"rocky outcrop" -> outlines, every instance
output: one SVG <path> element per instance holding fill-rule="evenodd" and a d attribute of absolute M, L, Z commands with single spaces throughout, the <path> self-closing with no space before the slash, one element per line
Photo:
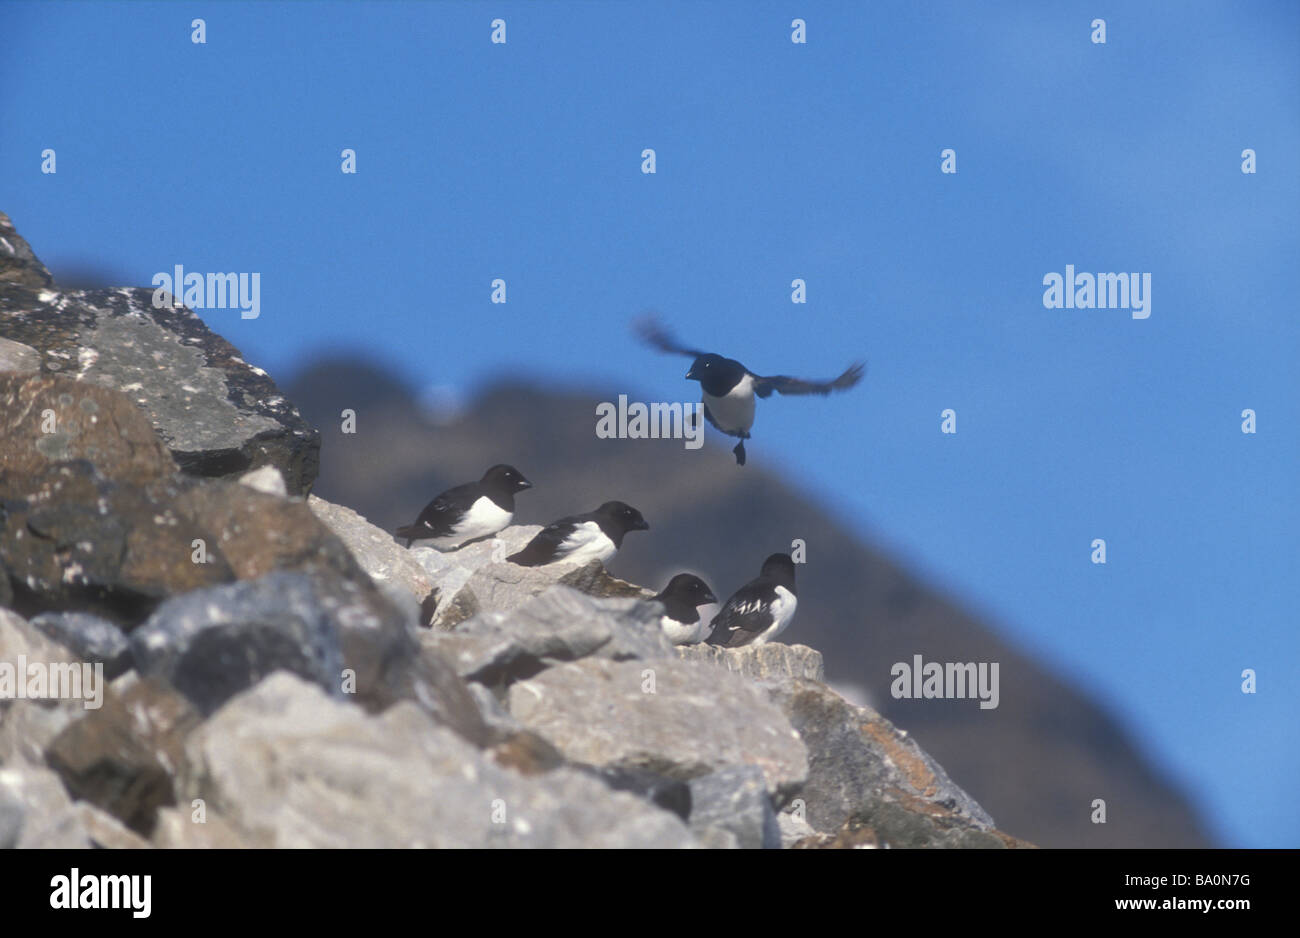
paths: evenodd
<path fill-rule="evenodd" d="M 185 310 L 143 308 L 141 290 L 61 294 L 0 215 L 0 333 L 0 454 L 0 670 L 0 796 L 0 847 L 629 847 L 1018 846 L 913 742 L 874 712 L 852 706 L 824 685 L 822 655 L 809 647 L 675 648 L 662 635 L 653 591 L 611 576 L 600 563 L 522 568 L 505 560 L 539 529 L 520 525 L 451 553 L 405 548 L 355 511 L 303 494 L 311 482 L 314 438 L 270 384 Z M 54 699 L 10 699 L 18 663 L 98 674 L 95 692 Z"/>
<path fill-rule="evenodd" d="M 535 674 L 555 664 L 593 656 L 612 660 L 673 658 L 673 646 L 661 635 L 656 609 L 645 602 L 627 599 L 599 599 L 582 593 L 558 581 L 548 591 L 528 598 L 515 608 L 482 613 L 450 632 L 430 632 L 421 637 L 422 645 L 443 654 L 462 677 L 492 687 L 500 687 Z"/>
<path fill-rule="evenodd" d="M 253 579 L 280 568 L 362 582 L 378 603 L 379 594 L 349 552 L 301 502 L 263 493 L 234 481 L 193 479 L 182 474 L 140 410 L 118 391 L 82 384 L 62 376 L 0 374 L 0 550 L 14 607 L 25 614 L 76 611 L 96 613 L 128 629 L 145 619 L 164 597 L 237 579 Z"/>
<path fill-rule="evenodd" d="M 598 561 L 583 566 L 561 563 L 538 567 L 524 567 L 509 563 L 504 559 L 523 548 L 541 528 L 537 526 L 511 526 L 500 532 L 493 538 L 471 543 L 456 551 L 443 553 L 429 548 L 414 548 L 409 552 L 437 583 L 440 599 L 430 624 L 437 629 L 451 629 L 482 611 L 501 611 L 515 608 L 558 583 L 598 598 L 651 597 L 654 592 L 612 577 Z"/>
<path fill-rule="evenodd" d="M 31 625 L 55 642 L 65 646 L 77 660 L 104 665 L 104 678 L 110 681 L 131 669 L 134 663 L 129 640 L 124 632 L 116 625 L 99 617 L 85 613 L 69 612 L 65 613 L 45 613 L 32 618 Z"/>
<path fill-rule="evenodd" d="M 769 794 L 780 804 L 800 788 L 808 772 L 804 745 L 782 713 L 757 686 L 743 678 L 670 659 L 650 661 L 614 661 L 590 658 L 552 668 L 510 687 L 509 713 L 552 743 L 571 760 L 592 765 L 646 770 L 686 781 L 734 765 L 757 765 L 763 772 Z"/>
<path fill-rule="evenodd" d="M 783 681 L 798 678 L 805 678 L 817 682 L 824 682 L 824 667 L 821 653 L 804 645 L 789 645 L 778 643 L 768 643 L 763 645 L 737 648 L 726 648 L 701 644 L 675 647 L 676 653 L 685 660 L 707 662 L 759 681 Z"/>
<path fill-rule="evenodd" d="M 615 792 L 584 774 L 567 768 L 529 778 L 496 766 L 475 748 L 431 721 L 413 704 L 402 704 L 379 716 L 369 716 L 291 675 L 277 674 L 232 701 L 190 737 L 180 786 L 186 802 L 199 797 L 244 838 L 279 847 L 685 847 L 695 844 L 688 829 L 676 816 L 632 795 Z"/>
<path fill-rule="evenodd" d="M 912 736 L 1005 827 L 1044 845 L 1085 847 L 1207 847 L 1215 842 L 1182 789 L 1116 715 L 1107 701 L 1009 638 L 1008 632 L 923 576 L 864 528 L 786 473 L 757 460 L 738 472 L 727 448 L 708 435 L 702 452 L 647 439 L 611 443 L 592 434 L 590 421 L 574 419 L 617 395 L 621 389 L 514 375 L 487 383 L 470 398 L 430 420 L 427 403 L 396 368 L 345 352 L 310 364 L 288 384 L 295 402 L 321 429 L 326 457 L 315 493 L 351 508 L 388 530 L 407 522 L 433 493 L 476 476 L 504 454 L 538 484 L 520 499 L 517 523 L 556 518 L 608 496 L 625 496 L 651 521 L 652 533 L 632 539 L 608 565 L 613 576 L 658 590 L 678 571 L 698 572 L 719 596 L 754 577 L 759 558 L 788 548 L 796 535 L 812 549 L 798 574 L 801 607 L 785 640 L 812 646 L 824 655 L 827 680 L 857 703 L 868 703 Z M 911 661 L 917 652 L 927 660 L 1001 662 L 1001 701 L 996 711 L 973 710 L 970 700 L 895 699 L 890 692 L 891 664 Z M 1126 823 L 1094 824 L 1088 810 L 1062 810 L 1063 805 L 1088 805 L 1103 791 L 1126 804 Z M 364 445 L 340 430 L 337 414 L 353 406 L 366 427 Z"/>
<path fill-rule="evenodd" d="M 9 283 L 32 288 L 42 288 L 52 286 L 53 279 L 49 272 L 36 256 L 27 241 L 18 233 L 9 217 L 0 211 L 0 283 Z"/>
<path fill-rule="evenodd" d="M 99 808 L 142 836 L 148 837 L 155 825 L 158 809 L 174 804 L 173 776 L 183 757 L 183 745 L 188 733 L 200 724 L 201 716 L 183 696 L 160 681 L 140 679 L 108 694 L 103 706 L 69 725 L 49 743 L 45 753 L 46 763 L 57 772 L 70 794 Z"/>
<path fill-rule="evenodd" d="M 46 746 L 71 722 L 85 714 L 84 701 L 72 699 L 36 699 L 19 697 L 15 688 L 0 696 L 0 765 L 22 762 L 38 764 L 42 762 Z M 9 609 L 0 608 L 0 665 L 7 664 L 14 668 L 16 679 L 17 665 L 23 661 L 47 664 L 70 664 L 78 659 L 71 651 L 49 638 Z"/>
<path fill-rule="evenodd" d="M 800 678 L 772 685 L 771 694 L 809 749 L 809 774 L 800 794 L 809 824 L 817 831 L 836 832 L 851 819 L 863 817 L 883 803 L 932 804 L 965 821 L 965 826 L 989 831 L 994 823 L 983 809 L 951 781 L 943 771 L 918 745 L 872 710 L 853 706 L 821 683 Z"/>
<path fill-rule="evenodd" d="M 398 545 L 391 534 L 373 525 L 360 515 L 342 506 L 332 504 L 315 496 L 309 496 L 307 503 L 314 516 L 331 530 L 347 546 L 348 550 L 374 582 L 382 588 L 391 586 L 393 594 L 418 601 L 422 608 L 427 604 L 430 611 L 423 616 L 422 625 L 429 625 L 433 608 L 436 604 L 435 581 L 414 558 L 411 552 Z"/>
<path fill-rule="evenodd" d="M 309 491 L 319 469 L 319 438 L 265 372 L 245 362 L 237 350 L 185 307 L 154 306 L 152 288 L 139 288 L 61 292 L 5 216 L 0 216 L 0 337 L 30 351 L 0 351 L 0 357 L 15 358 L 28 370 L 36 354 L 41 375 L 62 375 L 84 385 L 119 389 L 139 407 L 184 472 L 203 477 L 226 476 L 267 464 L 280 469 L 292 494 Z"/>

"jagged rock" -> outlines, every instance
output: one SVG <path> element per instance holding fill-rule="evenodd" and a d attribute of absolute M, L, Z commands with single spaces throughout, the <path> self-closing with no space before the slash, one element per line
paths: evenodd
<path fill-rule="evenodd" d="M 343 661 L 338 622 L 328 611 L 312 578 L 292 573 L 274 573 L 262 578 L 183 594 L 164 601 L 146 623 L 132 633 L 132 646 L 140 675 L 157 677 L 177 688 L 206 715 L 216 710 L 222 703 L 278 669 L 285 669 L 314 682 L 334 696 L 342 698 Z"/>
<path fill-rule="evenodd" d="M 781 831 L 767 791 L 762 771 L 754 766 L 734 766 L 690 780 L 691 809 L 689 823 L 692 830 L 704 844 L 727 844 L 743 849 L 779 849 L 782 845 Z"/>
<path fill-rule="evenodd" d="M 548 742 L 537 734 L 525 728 L 507 733 L 496 743 L 484 749 L 485 755 L 497 765 L 526 776 L 542 774 L 567 765 L 563 755 Z"/>
<path fill-rule="evenodd" d="M 237 474 L 267 464 L 280 469 L 292 494 L 309 492 L 319 468 L 319 433 L 309 426 L 264 371 L 246 363 L 231 344 L 211 331 L 198 316 L 186 308 L 154 307 L 151 288 L 130 288 L 62 292 L 50 287 L 50 275 L 11 228 L 0 222 L 0 336 L 24 344 L 40 353 L 42 372 L 66 374 L 84 384 L 120 389 L 131 394 L 185 472 L 207 477 Z M 5 242 L 17 250 L 8 253 Z"/>
<path fill-rule="evenodd" d="M 293 569 L 356 582 L 378 597 L 349 551 L 302 502 L 261 493 L 234 482 L 190 479 L 179 475 L 151 476 L 170 467 L 170 457 L 153 442 L 156 456 L 141 469 L 100 460 L 106 471 L 124 473 L 128 481 L 106 478 L 92 463 L 83 460 L 0 475 L 0 555 L 5 556 L 16 609 L 30 616 L 42 611 L 89 610 L 130 628 L 146 618 L 163 597 L 236 579 L 252 579 L 278 569 Z"/>
<path fill-rule="evenodd" d="M 91 847 L 90 838 L 75 808 L 56 774 L 43 766 L 18 762 L 0 767 L 0 848 L 80 849 Z"/>
<path fill-rule="evenodd" d="M 774 642 L 765 644 L 726 648 L 701 644 L 676 646 L 677 654 L 685 660 L 710 662 L 758 681 L 781 681 L 804 678 L 820 682 L 824 682 L 824 667 L 821 653 L 805 645 L 789 645 Z"/>
<path fill-rule="evenodd" d="M 16 762 L 43 763 L 46 746 L 72 721 L 86 712 L 86 701 L 71 699 L 0 699 L 0 766 Z M 77 658 L 67 649 L 45 636 L 20 616 L 8 609 L 0 608 L 0 662 L 8 663 L 16 669 L 21 656 L 28 662 L 55 663 L 75 662 Z"/>
<path fill-rule="evenodd" d="M 935 849 L 988 849 L 1033 848 L 1033 845 L 995 830 L 987 831 L 972 827 L 969 821 L 932 803 L 906 796 L 899 800 L 886 798 L 874 802 L 863 812 L 845 822 L 840 829 L 832 833 L 814 833 L 791 845 L 798 849 L 926 848 Z"/>
<path fill-rule="evenodd" d="M 615 766 L 593 767 L 579 764 L 578 768 L 589 772 L 613 790 L 633 793 L 646 800 L 653 803 L 687 821 L 692 811 L 692 790 L 688 782 L 643 769 Z"/>
<path fill-rule="evenodd" d="M 0 283 L 10 283 L 36 288 L 47 287 L 53 283 L 52 276 L 36 256 L 26 241 L 17 233 L 10 218 L 4 213 L 0 211 Z"/>
<path fill-rule="evenodd" d="M 111 815 L 83 801 L 78 801 L 72 806 L 77 820 L 85 831 L 92 847 L 106 849 L 152 849 L 152 844 L 127 828 Z"/>
<path fill-rule="evenodd" d="M 400 613 L 347 581 L 326 582 L 300 573 L 278 572 L 259 579 L 180 595 L 162 604 L 146 624 L 131 634 L 138 671 L 167 680 L 207 714 L 275 670 L 287 670 L 311 681 L 339 700 L 351 694 L 365 706 L 379 710 L 400 699 L 415 699 L 470 738 L 486 738 L 486 729 L 466 688 L 446 664 L 430 654 L 417 659 L 417 647 Z M 345 687 L 345 668 L 355 676 Z"/>
<path fill-rule="evenodd" d="M 582 566 L 563 563 L 534 567 L 524 567 L 505 561 L 507 556 L 523 548 L 542 527 L 538 526 L 511 526 L 492 538 L 469 544 L 459 550 L 445 553 L 428 548 L 416 547 L 409 552 L 434 580 L 440 592 L 439 603 L 431 623 L 435 629 L 450 629 L 483 611 L 510 611 L 558 583 L 599 598 L 651 598 L 655 593 L 611 576 L 597 560 Z"/>
<path fill-rule="evenodd" d="M 293 570 L 370 585 L 363 572 L 346 548 L 325 525 L 318 521 L 303 501 L 265 494 L 233 482 L 211 480 L 189 483 L 177 494 L 175 507 L 191 524 L 192 528 L 208 534 L 207 549 L 210 557 L 214 550 L 238 580 L 254 579 L 279 570 Z"/>
<path fill-rule="evenodd" d="M 970 828 L 988 830 L 994 827 L 991 817 L 968 795 L 958 787 L 916 743 L 873 710 L 853 706 L 821 683 L 800 679 L 784 684 L 767 685 L 808 749 L 808 780 L 798 795 L 806 804 L 806 820 L 817 832 L 836 833 L 850 818 L 866 816 L 886 799 L 906 797 L 941 808 L 957 816 Z"/>
<path fill-rule="evenodd" d="M 111 681 L 129 670 L 133 664 L 129 640 L 124 632 L 114 624 L 92 614 L 71 612 L 67 613 L 45 613 L 32 618 L 30 625 L 62 645 L 83 661 L 102 664 L 104 668 L 104 679 Z"/>
<path fill-rule="evenodd" d="M 198 808 L 192 807 L 186 810 L 166 808 L 160 810 L 152 839 L 154 847 L 173 849 L 237 849 L 262 848 L 271 846 L 266 840 L 236 829 L 229 821 L 204 807 L 202 811 L 203 821 L 194 820 L 198 814 Z"/>
<path fill-rule="evenodd" d="M 29 346 L 0 337 L 0 372 L 37 373 L 40 369 L 40 354 Z"/>
<path fill-rule="evenodd" d="M 25 817 L 26 809 L 21 801 L 13 797 L 4 789 L 0 789 L 0 849 L 11 849 L 15 847 L 21 833 Z"/>
<path fill-rule="evenodd" d="M 102 708 L 92 711 L 65 728 L 48 746 L 45 760 L 60 776 L 69 792 L 75 797 L 99 807 L 141 835 L 148 837 L 154 825 L 158 808 L 174 803 L 174 775 L 183 755 L 184 738 L 201 722 L 198 713 L 181 695 L 157 681 L 143 680 L 131 684 L 122 694 L 109 693 Z"/>
<path fill-rule="evenodd" d="M 462 677 L 495 687 L 530 676 L 557 663 L 576 660 L 592 655 L 613 660 L 663 658 L 673 656 L 673 647 L 663 636 L 658 623 L 660 612 L 650 604 L 636 599 L 596 599 L 564 585 L 556 585 L 539 595 L 529 598 L 512 611 L 483 613 L 459 625 L 453 632 L 426 632 L 420 638 L 422 645 L 442 653 Z"/>
<path fill-rule="evenodd" d="M 144 618 L 159 600 L 170 594 L 233 578 L 220 553 L 210 554 L 211 564 L 193 563 L 191 541 L 198 536 L 215 545 L 219 536 L 173 506 L 178 489 L 169 478 L 145 486 L 119 485 L 100 476 L 87 461 L 49 467 L 39 474 L 20 480 L 12 476 L 0 478 L 0 498 L 10 499 L 0 506 L 0 553 L 5 556 L 17 611 L 33 616 L 44 611 L 88 611 L 129 627 Z"/>
<path fill-rule="evenodd" d="M 511 684 L 508 697 L 510 714 L 553 744 L 572 761 L 591 765 L 645 770 L 685 781 L 732 765 L 751 764 L 762 768 L 769 792 L 782 802 L 801 785 L 808 771 L 804 746 L 784 716 L 757 685 L 739 676 L 671 658 L 623 661 L 590 658 L 550 668 L 532 678 Z"/>
<path fill-rule="evenodd" d="M 109 389 L 79 383 L 65 376 L 0 373 L 0 477 L 7 491 L 21 486 L 23 479 L 37 477 L 56 463 L 69 460 L 87 460 L 105 477 L 124 482 L 145 483 L 174 474 L 177 467 L 145 417 L 125 395 Z M 0 329 L 4 329 L 5 318 L 0 315 Z"/>
<path fill-rule="evenodd" d="M 392 584 L 407 592 L 418 603 L 423 603 L 435 590 L 435 582 L 410 552 L 396 543 L 392 535 L 373 525 L 360 515 L 344 507 L 332 504 L 315 496 L 309 496 L 307 503 L 316 518 L 326 525 L 345 545 L 363 570 L 380 586 Z M 430 619 L 422 617 L 421 624 L 427 624 Z"/>
<path fill-rule="evenodd" d="M 484 720 L 490 728 L 501 733 L 513 733 L 522 729 L 522 725 L 510 715 L 504 704 L 492 690 L 480 683 L 468 682 L 467 687 Z"/>
<path fill-rule="evenodd" d="M 781 811 L 777 816 L 781 839 L 781 845 L 783 849 L 789 849 L 793 847 L 800 841 L 813 836 L 819 836 L 803 817 L 787 811 Z"/>
<path fill-rule="evenodd" d="M 284 477 L 276 466 L 266 465 L 257 469 L 251 470 L 240 476 L 238 480 L 241 484 L 260 492 L 280 497 L 288 497 L 288 492 Z"/>
<path fill-rule="evenodd" d="M 334 700 L 315 686 L 282 672 L 233 699 L 189 737 L 182 786 L 185 800 L 200 798 L 242 834 L 279 847 L 685 847 L 695 843 L 685 825 L 676 817 L 631 795 L 612 792 L 592 778 L 566 767 L 528 778 L 501 768 L 411 704 L 401 703 L 378 717 Z"/>

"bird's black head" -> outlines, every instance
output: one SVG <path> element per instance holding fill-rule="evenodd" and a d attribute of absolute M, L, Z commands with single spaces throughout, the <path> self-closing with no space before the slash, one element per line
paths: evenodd
<path fill-rule="evenodd" d="M 697 357 L 686 375 L 686 379 L 699 381 L 706 392 L 716 397 L 724 396 L 744 377 L 748 370 L 737 361 L 725 358 L 719 355 L 710 353 Z"/>
<path fill-rule="evenodd" d="M 512 466 L 505 464 L 497 464 L 488 469 L 481 478 L 481 483 L 504 493 L 512 493 L 524 490 L 532 487 L 532 483 L 524 477 L 522 473 Z"/>
<path fill-rule="evenodd" d="M 639 511 L 623 502 L 619 501 L 611 501 L 603 504 L 597 509 L 597 513 L 609 518 L 612 522 L 618 525 L 625 531 L 648 530 L 649 526 Z"/>
<path fill-rule="evenodd" d="M 769 578 L 782 585 L 792 588 L 795 580 L 795 566 L 790 555 L 783 553 L 777 553 L 769 556 L 762 564 L 761 575 Z"/>
<path fill-rule="evenodd" d="M 699 606 L 718 601 L 704 581 L 695 575 L 689 574 L 678 574 L 671 579 L 661 594 L 660 598 L 672 597 L 686 602 L 693 606 Z"/>

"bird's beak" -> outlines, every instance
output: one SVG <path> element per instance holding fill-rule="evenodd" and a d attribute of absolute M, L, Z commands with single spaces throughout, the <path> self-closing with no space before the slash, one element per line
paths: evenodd
<path fill-rule="evenodd" d="M 647 522 L 643 519 L 632 529 L 637 530 L 649 530 L 650 528 Z"/>
<path fill-rule="evenodd" d="M 694 380 L 698 379 L 696 375 L 693 368 L 687 372 L 685 376 L 686 379 Z"/>
<path fill-rule="evenodd" d="M 701 605 L 708 603 L 715 603 L 719 601 L 717 599 L 710 591 L 706 590 L 703 600 L 700 604 Z"/>
<path fill-rule="evenodd" d="M 529 489 L 533 487 L 533 484 L 529 480 L 521 478 L 518 484 L 519 490 Z"/>

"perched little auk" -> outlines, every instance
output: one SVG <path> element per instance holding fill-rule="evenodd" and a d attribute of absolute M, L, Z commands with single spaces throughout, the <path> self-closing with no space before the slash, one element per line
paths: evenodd
<path fill-rule="evenodd" d="M 707 631 L 707 625 L 701 620 L 697 607 L 718 601 L 702 579 L 694 575 L 682 573 L 673 577 L 662 591 L 653 598 L 664 606 L 665 612 L 660 621 L 663 632 L 673 645 L 694 644 L 702 641 Z"/>
<path fill-rule="evenodd" d="M 700 381 L 705 417 L 717 430 L 741 440 L 733 450 L 738 465 L 746 463 L 744 441 L 749 438 L 755 415 L 755 395 L 766 400 L 774 391 L 784 395 L 827 395 L 832 391 L 849 389 L 860 381 L 866 366 L 861 363 L 854 363 L 835 379 L 827 381 L 810 381 L 783 375 L 757 376 L 738 361 L 683 346 L 653 317 L 637 322 L 636 329 L 643 340 L 660 351 L 688 356 L 695 359 L 685 378 Z"/>
<path fill-rule="evenodd" d="M 470 541 L 496 534 L 511 523 L 515 509 L 514 494 L 533 486 L 518 470 L 506 464 L 497 464 L 488 469 L 479 481 L 454 487 L 440 494 L 423 509 L 414 523 L 397 529 L 396 535 L 407 540 L 407 546 L 428 546 L 443 552 L 457 549 Z"/>
<path fill-rule="evenodd" d="M 712 631 L 707 640 L 708 644 L 729 647 L 766 643 L 773 640 L 786 629 L 796 611 L 795 570 L 791 555 L 780 553 L 769 556 L 764 562 L 759 576 L 742 587 L 731 596 L 711 623 Z"/>
<path fill-rule="evenodd" d="M 620 501 L 608 501 L 592 512 L 563 518 L 543 527 L 523 549 L 506 559 L 521 566 L 538 566 L 561 561 L 584 564 L 592 560 L 607 561 L 621 546 L 625 534 L 631 531 L 648 530 L 649 526 L 638 510 Z"/>

